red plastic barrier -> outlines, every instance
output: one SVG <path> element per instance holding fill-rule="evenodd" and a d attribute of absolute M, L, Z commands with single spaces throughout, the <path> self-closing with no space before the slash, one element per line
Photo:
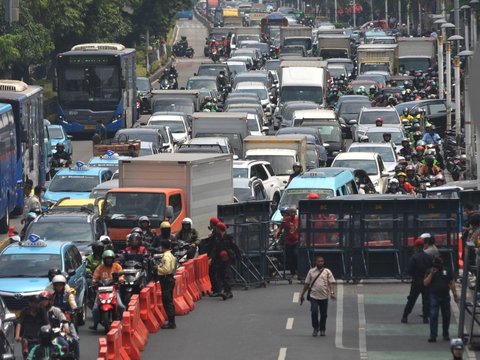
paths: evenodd
<path fill-rule="evenodd" d="M 131 314 L 133 333 L 133 340 L 135 343 L 137 348 L 141 351 L 143 351 L 146 344 L 148 340 L 149 333 L 142 320 L 141 321 L 140 310 L 139 295 L 135 294 L 136 295 L 132 295 L 129 305 L 128 312 Z"/>
<path fill-rule="evenodd" d="M 139 348 L 137 347 L 133 337 L 134 330 L 132 326 L 132 318 L 129 311 L 124 311 L 122 317 L 122 322 L 123 326 L 122 333 L 122 343 L 125 350 L 132 360 L 141 360 L 141 353 Z"/>
<path fill-rule="evenodd" d="M 190 308 L 184 297 L 185 290 L 186 292 L 185 286 L 183 283 L 183 276 L 181 275 L 175 275 L 174 278 L 175 278 L 174 299 L 175 314 L 178 315 L 185 315 L 189 313 L 190 312 Z"/>
<path fill-rule="evenodd" d="M 185 268 L 181 267 L 177 269 L 177 274 L 182 276 L 183 280 L 183 285 L 185 289 L 183 293 L 185 300 L 187 303 L 191 312 L 195 308 L 195 304 L 193 298 L 188 289 L 188 280 L 189 282 L 188 274 Z"/>
<path fill-rule="evenodd" d="M 185 268 L 188 275 L 188 280 L 187 287 L 189 292 L 192 296 L 194 301 L 197 301 L 201 299 L 201 289 L 199 289 L 197 285 L 196 278 L 194 262 L 191 258 L 190 260 L 186 261 L 183 265 Z"/>
<path fill-rule="evenodd" d="M 140 317 L 144 322 L 149 332 L 153 333 L 157 332 L 160 327 L 160 325 L 155 316 L 151 311 L 151 306 L 150 301 L 151 297 L 150 292 L 151 292 L 150 288 L 146 287 L 141 290 L 140 295 Z"/>
<path fill-rule="evenodd" d="M 151 312 L 155 317 L 160 326 L 161 326 L 166 322 L 166 318 L 164 318 L 158 306 L 157 301 L 155 283 L 151 282 L 146 286 L 151 289 L 150 290 L 149 295 L 150 293 L 150 298 Z"/>
<path fill-rule="evenodd" d="M 108 349 L 107 344 L 107 339 L 104 337 L 102 337 L 98 339 L 99 347 L 99 351 L 97 360 L 103 359 L 106 360 L 107 358 Z"/>
<path fill-rule="evenodd" d="M 15 234 L 15 229 L 16 227 L 12 225 L 11 224 L 8 228 L 8 237 L 10 238 L 14 236 Z"/>
<path fill-rule="evenodd" d="M 162 318 L 165 320 L 161 323 L 163 324 L 168 318 L 165 309 L 163 305 L 162 292 L 161 286 L 159 281 L 158 281 L 156 282 L 155 283 L 155 292 L 157 300 L 157 306 L 159 309 L 162 315 Z"/>
<path fill-rule="evenodd" d="M 199 286 L 202 290 L 202 294 L 207 294 L 211 292 L 211 284 L 209 276 L 209 257 L 205 254 L 203 254 L 194 259 L 195 270 L 197 274 L 198 271 Z"/>
<path fill-rule="evenodd" d="M 107 345 L 108 351 L 107 356 L 107 360 L 130 360 L 130 358 L 122 346 L 122 340 L 121 323 L 118 321 L 113 321 L 111 330 L 107 333 Z"/>

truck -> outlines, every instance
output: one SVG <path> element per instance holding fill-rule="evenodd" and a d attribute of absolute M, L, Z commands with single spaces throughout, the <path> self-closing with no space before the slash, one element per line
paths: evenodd
<path fill-rule="evenodd" d="M 248 113 L 210 112 L 199 112 L 192 115 L 192 138 L 203 137 L 214 137 L 216 136 L 227 137 L 232 145 L 235 157 L 242 158 L 244 156 L 243 141 L 250 133 L 248 127 Z"/>
<path fill-rule="evenodd" d="M 283 189 L 287 184 L 290 175 L 293 171 L 292 167 L 295 162 L 299 162 L 302 165 L 303 169 L 307 169 L 307 141 L 305 135 L 290 135 L 264 136 L 250 136 L 244 139 L 245 160 L 262 160 L 270 162 L 275 173 L 280 180 L 280 184 Z"/>
<path fill-rule="evenodd" d="M 189 115 L 196 111 L 199 111 L 203 100 L 202 94 L 200 90 L 152 90 L 151 108 L 153 113 L 160 111 L 175 111 L 184 112 Z"/>
<path fill-rule="evenodd" d="M 427 72 L 429 68 L 432 68 L 435 62 L 435 57 L 436 49 L 435 44 L 436 40 L 432 38 L 410 38 L 402 37 L 397 39 L 399 59 L 399 72 L 403 74 L 411 70 L 422 70 L 423 72 Z"/>
<path fill-rule="evenodd" d="M 222 26 L 242 26 L 243 20 L 241 16 L 240 15 L 239 9 L 235 8 L 223 8 L 222 13 Z"/>
<path fill-rule="evenodd" d="M 398 44 L 363 44 L 358 46 L 357 51 L 357 57 L 359 72 L 359 74 L 371 71 L 380 72 L 385 72 L 391 75 L 397 75 L 399 70 L 398 63 Z"/>
<path fill-rule="evenodd" d="M 351 54 L 351 49 L 350 40 L 349 36 L 341 34 L 319 34 L 317 38 L 318 39 L 317 50 L 317 56 L 325 60 L 332 58 L 350 58 Z"/>
<path fill-rule="evenodd" d="M 285 26 L 280 27 L 280 46 L 304 46 L 305 49 L 308 55 L 311 55 L 313 46 L 312 43 L 312 30 L 310 27 L 298 26 L 291 26 L 293 27 Z"/>
<path fill-rule="evenodd" d="M 221 154 L 156 154 L 127 160 L 121 160 L 119 166 L 119 187 L 109 190 L 104 199 L 101 215 L 107 225 L 108 233 L 116 248 L 122 248 L 125 244 L 126 237 L 134 226 L 138 226 L 138 219 L 142 216 L 148 216 L 153 229 L 159 234 L 161 223 L 166 220 L 170 222 L 173 235 L 180 230 L 182 220 L 186 217 L 191 218 L 195 227 L 199 232 L 200 239 L 208 236 L 209 219 L 217 214 L 217 205 L 233 203 L 232 156 Z"/>

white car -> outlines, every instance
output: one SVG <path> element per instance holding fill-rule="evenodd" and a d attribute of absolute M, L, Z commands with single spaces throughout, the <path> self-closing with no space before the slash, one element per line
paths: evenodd
<path fill-rule="evenodd" d="M 386 170 L 381 157 L 378 153 L 370 152 L 347 152 L 338 154 L 333 161 L 331 167 L 340 167 L 357 169 L 361 169 L 367 172 L 377 192 L 381 194 L 385 193 L 387 187 L 389 174 Z"/>
<path fill-rule="evenodd" d="M 379 153 L 381 157 L 385 167 L 386 171 L 393 173 L 394 169 L 397 164 L 399 160 L 395 150 L 391 144 L 383 143 L 372 143 L 352 143 L 347 151 L 348 152 L 374 152 Z"/>
<path fill-rule="evenodd" d="M 166 113 L 154 113 L 149 119 L 146 126 L 157 126 L 161 125 L 168 126 L 172 132 L 175 142 L 180 144 L 188 141 L 190 137 L 190 130 L 186 118 L 184 114 Z"/>
<path fill-rule="evenodd" d="M 261 180 L 268 196 L 268 200 L 272 201 L 272 208 L 276 208 L 281 195 L 281 190 L 280 181 L 275 174 L 273 169 L 269 162 L 257 160 L 235 160 L 233 163 L 233 178 L 246 178 L 251 179 L 256 177 Z"/>
<path fill-rule="evenodd" d="M 376 107 L 368 108 L 364 107 L 360 112 L 358 119 L 358 121 L 354 120 L 347 121 L 350 126 L 351 124 L 352 139 L 355 141 L 359 141 L 360 137 L 364 135 L 368 128 L 375 127 L 377 119 L 381 119 L 384 127 L 395 127 L 402 126 L 400 118 L 395 108 L 391 107 Z"/>
<path fill-rule="evenodd" d="M 269 119 L 273 114 L 273 109 L 271 101 L 272 96 L 263 83 L 259 82 L 253 82 L 246 81 L 242 82 L 239 82 L 233 92 L 237 92 L 255 93 L 257 94 L 261 102 L 265 114 Z"/>

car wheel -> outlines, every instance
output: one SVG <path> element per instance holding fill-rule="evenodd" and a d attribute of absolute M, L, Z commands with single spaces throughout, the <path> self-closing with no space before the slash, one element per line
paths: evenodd
<path fill-rule="evenodd" d="M 77 318 L 77 322 L 78 326 L 82 326 L 84 325 L 86 321 L 87 305 L 87 296 L 85 296 L 83 302 L 82 306 L 82 310 L 80 314 L 79 314 Z"/>

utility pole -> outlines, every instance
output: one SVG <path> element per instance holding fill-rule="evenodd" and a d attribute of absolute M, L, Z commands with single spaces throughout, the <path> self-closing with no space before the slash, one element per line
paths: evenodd
<path fill-rule="evenodd" d="M 19 20 L 20 8 L 19 10 L 20 0 L 5 0 L 5 20 L 8 24 L 12 24 L 14 22 L 18 22 Z"/>
<path fill-rule="evenodd" d="M 461 155 L 461 150 L 460 146 L 461 138 L 461 108 L 460 87 L 461 89 L 460 80 L 460 68 L 461 62 L 459 56 L 455 56 L 454 60 L 455 94 L 455 124 L 457 147 L 457 155 Z"/>
<path fill-rule="evenodd" d="M 149 46 L 150 48 L 149 41 L 149 31 L 147 28 L 146 39 L 146 68 L 147 74 L 150 74 L 150 70 L 149 53 Z"/>

